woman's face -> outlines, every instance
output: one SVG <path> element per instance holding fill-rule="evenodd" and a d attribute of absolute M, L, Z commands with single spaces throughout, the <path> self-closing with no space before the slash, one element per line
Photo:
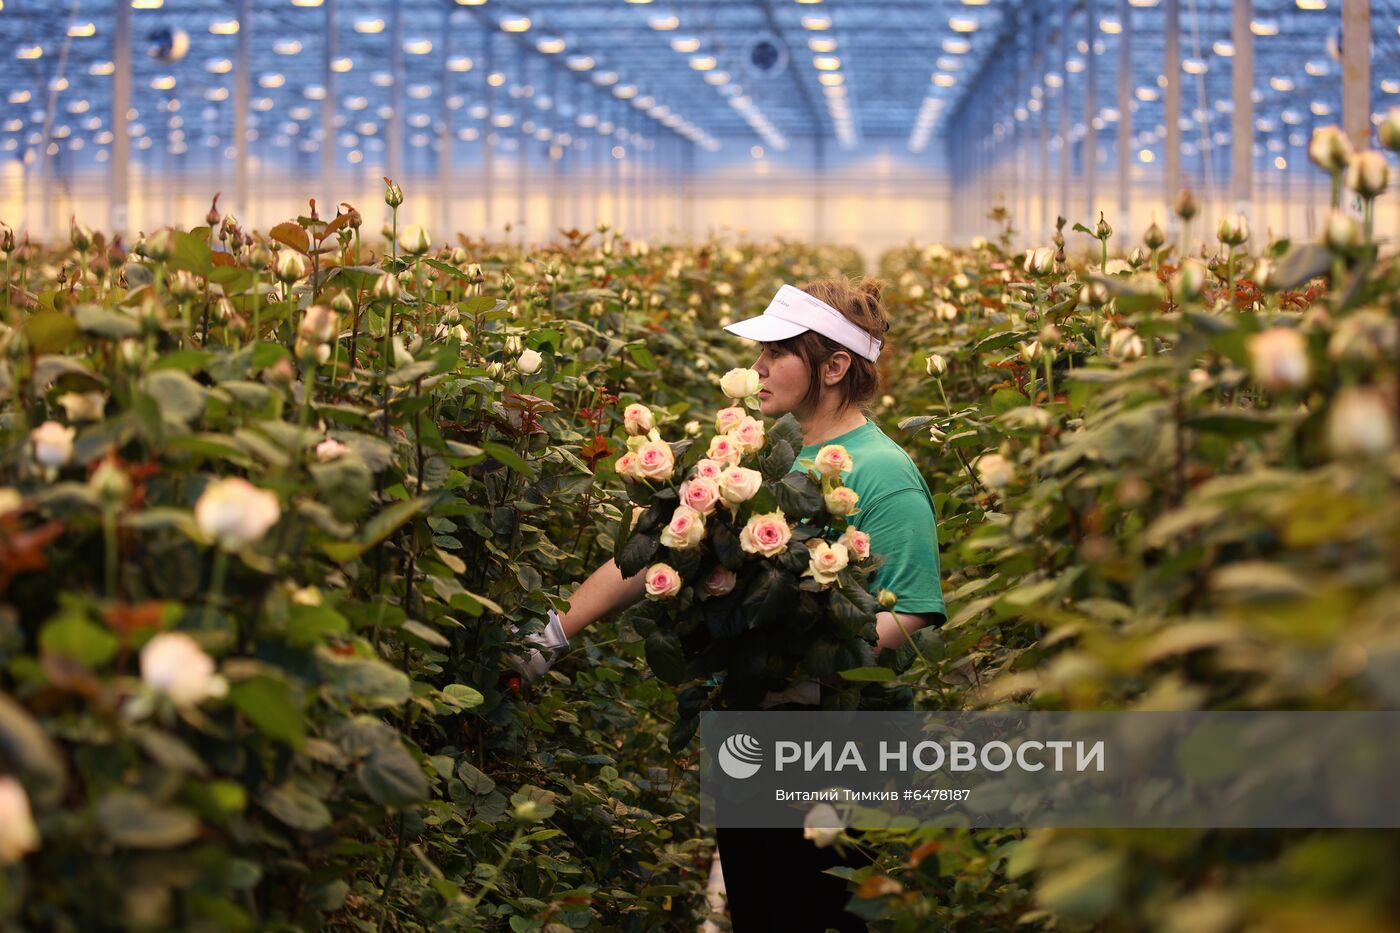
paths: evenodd
<path fill-rule="evenodd" d="M 775 344 L 762 344 L 763 349 L 752 368 L 759 374 L 762 386 L 759 395 L 762 413 L 765 417 L 777 418 L 792 412 L 800 421 L 805 413 L 802 409 L 804 399 L 810 386 L 811 374 L 806 362 L 797 354 L 780 350 Z"/>

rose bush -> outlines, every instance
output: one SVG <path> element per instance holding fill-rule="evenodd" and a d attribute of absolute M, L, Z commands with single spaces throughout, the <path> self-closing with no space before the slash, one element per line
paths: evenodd
<path fill-rule="evenodd" d="M 624 488 L 610 466 L 628 438 L 624 412 L 642 393 L 663 429 L 714 395 L 720 374 L 745 362 L 713 326 L 725 303 L 765 292 L 793 258 L 790 250 L 720 244 L 637 252 L 613 231 L 573 235 L 564 246 L 536 255 L 467 239 L 436 249 L 417 231 L 375 239 L 346 204 L 330 219 L 311 212 L 260 234 L 216 214 L 208 227 L 158 230 L 127 244 L 93 232 L 84 251 L 19 242 L 5 247 L 0 336 L 0 780 L 6 780 L 5 814 L 32 813 L 34 833 L 16 816 L 5 828 L 0 874 L 0 927 L 79 928 L 406 926 L 500 927 L 509 924 L 653 928 L 668 911 L 701 905 L 709 848 L 694 821 L 695 773 L 665 749 L 676 694 L 647 673 L 641 638 L 624 624 L 526 700 L 501 673 L 521 647 L 508 623 L 529 629 L 614 547 Z M 797 262 L 828 270 L 851 256 L 810 250 Z M 648 476 L 663 476 L 670 447 L 641 452 Z"/>

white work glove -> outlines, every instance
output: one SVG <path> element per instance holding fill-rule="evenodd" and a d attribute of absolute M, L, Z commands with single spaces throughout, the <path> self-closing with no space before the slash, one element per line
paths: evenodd
<path fill-rule="evenodd" d="M 525 636 L 525 640 L 539 646 L 530 650 L 522 657 L 514 655 L 509 656 L 509 664 L 521 674 L 526 683 L 533 683 L 551 668 L 553 658 L 566 649 L 569 643 L 556 610 L 550 609 L 548 613 L 548 622 L 544 629 Z"/>

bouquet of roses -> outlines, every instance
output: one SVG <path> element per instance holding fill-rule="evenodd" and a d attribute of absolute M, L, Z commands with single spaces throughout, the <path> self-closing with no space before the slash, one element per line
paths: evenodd
<path fill-rule="evenodd" d="M 720 383 L 732 404 L 717 413 L 715 434 L 702 446 L 695 438 L 669 443 L 661 438 L 648 407 L 635 403 L 624 412 L 629 447 L 614 464 L 634 505 L 630 522 L 616 537 L 614 557 L 624 576 L 645 572 L 647 598 L 626 616 L 644 637 L 647 660 L 658 677 L 673 685 L 691 684 L 680 693 L 681 717 L 671 737 L 672 748 L 682 747 L 693 734 L 701 707 L 753 708 L 771 691 L 782 691 L 805 679 L 834 682 L 841 671 L 873 666 L 877 600 L 868 592 L 868 578 L 882 560 L 871 556 L 869 537 L 847 524 L 858 509 L 858 495 L 840 480 L 853 463 L 845 448 L 830 444 L 792 470 L 803 436 L 798 422 L 789 414 L 769 428 L 745 409 L 757 411 L 758 374 L 750 370 L 731 370 Z M 860 684 L 837 693 L 840 706 L 854 708 Z M 706 686 L 717 673 L 724 676 L 718 687 Z"/>

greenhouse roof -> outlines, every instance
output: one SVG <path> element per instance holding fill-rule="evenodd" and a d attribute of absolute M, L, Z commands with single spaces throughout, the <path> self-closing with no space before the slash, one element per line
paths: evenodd
<path fill-rule="evenodd" d="M 1006 129 L 1069 101 L 1072 139 L 1084 132 L 1085 83 L 1092 75 L 1096 92 L 1093 122 L 1100 130 L 1120 120 L 1116 88 L 1129 82 L 1135 146 L 1158 147 L 1162 140 L 1163 22 L 1169 0 L 1042 2 L 1031 0 L 652 0 L 62 0 L 0 0 L 0 32 L 8 49 L 0 108 L 0 157 L 21 157 L 48 142 L 49 152 L 101 160 L 111 137 L 116 3 L 131 4 L 133 137 L 138 150 L 229 156 L 237 80 L 247 74 L 251 135 L 291 154 L 317 152 L 324 142 L 322 100 L 331 97 L 338 158 L 360 150 L 380 151 L 396 106 L 408 147 L 432 147 L 443 133 L 468 143 L 483 139 L 577 145 L 602 134 L 647 140 L 684 139 L 708 149 L 761 145 L 780 150 L 810 138 L 852 148 L 867 140 L 898 141 L 917 153 L 947 137 L 950 117 L 962 107 L 991 108 Z M 1334 122 L 1340 107 L 1342 0 L 1253 0 L 1256 129 L 1263 135 L 1309 121 Z M 1230 110 L 1233 0 L 1180 0 L 1184 148 L 1230 129 L 1209 123 Z M 1373 110 L 1400 94 L 1400 0 L 1372 0 Z M 1118 47 L 1131 37 L 1131 74 L 1121 74 Z M 246 45 L 248 69 L 239 68 L 240 45 Z"/>

